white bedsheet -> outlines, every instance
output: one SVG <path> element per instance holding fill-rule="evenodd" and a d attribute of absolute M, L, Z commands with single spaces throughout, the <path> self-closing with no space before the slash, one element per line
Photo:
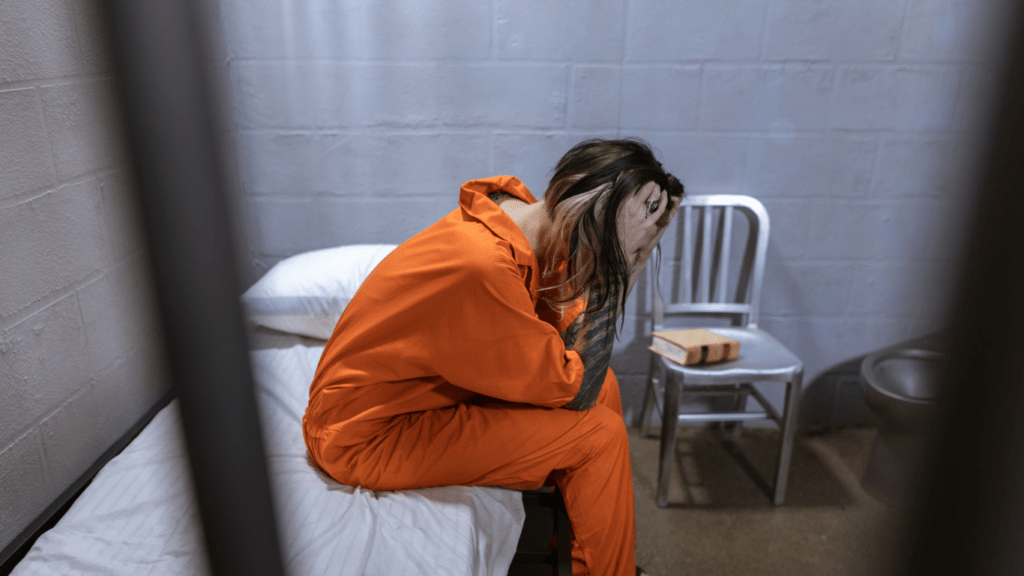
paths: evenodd
<path fill-rule="evenodd" d="M 451 487 L 379 493 L 341 485 L 319 471 L 307 456 L 300 428 L 309 387 L 322 347 L 297 345 L 254 351 L 252 355 L 286 570 L 292 575 L 506 575 L 523 525 L 524 511 L 519 492 L 481 487 Z M 195 575 L 208 573 L 200 536 L 198 510 L 191 486 L 176 401 L 164 409 L 122 453 L 109 462 L 56 526 L 42 536 L 11 575 Z"/>

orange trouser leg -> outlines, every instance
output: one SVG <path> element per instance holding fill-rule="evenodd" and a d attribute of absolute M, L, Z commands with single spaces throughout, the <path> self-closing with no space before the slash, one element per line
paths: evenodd
<path fill-rule="evenodd" d="M 634 573 L 635 536 L 633 494 L 627 434 L 621 415 L 604 403 L 582 412 L 497 402 L 461 405 L 396 417 L 393 425 L 365 445 L 345 449 L 342 460 L 345 469 L 335 471 L 335 478 L 345 484 L 362 486 L 374 490 L 399 490 L 445 485 L 495 485 L 518 489 L 536 489 L 552 472 L 565 501 L 574 536 L 573 548 L 574 574 L 627 576 Z"/>

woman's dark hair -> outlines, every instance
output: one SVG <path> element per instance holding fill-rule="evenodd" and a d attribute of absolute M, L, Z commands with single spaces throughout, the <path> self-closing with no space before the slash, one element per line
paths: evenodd
<path fill-rule="evenodd" d="M 664 170 L 647 143 L 638 139 L 607 140 L 594 139 L 581 142 L 568 151 L 557 164 L 544 197 L 554 229 L 558 235 L 548 246 L 544 278 L 560 280 L 546 289 L 556 289 L 556 296 L 544 296 L 557 309 L 577 300 L 585 291 L 591 291 L 588 311 L 600 310 L 612 297 L 623 307 L 630 275 L 630 267 L 619 241 L 618 214 L 622 202 L 637 192 L 647 183 L 653 182 L 668 193 L 668 205 L 658 227 L 668 226 L 667 216 L 684 193 L 684 187 L 678 179 Z"/>

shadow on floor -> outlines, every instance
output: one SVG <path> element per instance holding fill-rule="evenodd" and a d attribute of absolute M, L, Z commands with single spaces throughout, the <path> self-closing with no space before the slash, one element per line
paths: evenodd
<path fill-rule="evenodd" d="M 713 428 L 680 430 L 669 488 L 669 507 L 738 508 L 775 508 L 772 503 L 778 451 L 778 431 L 748 428 L 739 438 L 734 438 L 729 430 Z M 854 498 L 833 471 L 831 466 L 799 435 L 794 442 L 785 505 L 792 507 L 844 506 L 852 503 Z M 652 463 L 635 481 L 653 495 L 657 480 L 657 453 L 642 458 Z M 639 450 L 657 450 L 658 439 L 648 439 Z"/>
<path fill-rule="evenodd" d="M 824 434 L 798 433 L 794 443 L 788 487 L 783 506 L 773 506 L 771 497 L 778 447 L 778 429 L 745 429 L 741 437 L 734 440 L 730 431 L 714 428 L 680 430 L 669 486 L 668 508 L 656 507 L 655 494 L 658 466 L 659 438 L 642 436 L 635 428 L 629 428 L 637 523 L 637 561 L 655 576 L 710 576 L 744 574 L 799 576 L 888 576 L 900 549 L 904 522 L 902 511 L 885 506 L 865 493 L 859 484 L 869 458 L 876 430 L 868 428 L 844 428 Z"/>

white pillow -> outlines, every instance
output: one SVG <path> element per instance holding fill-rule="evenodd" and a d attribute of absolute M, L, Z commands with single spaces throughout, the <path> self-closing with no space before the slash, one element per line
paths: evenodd
<path fill-rule="evenodd" d="M 342 312 L 361 284 L 378 263 L 394 249 L 397 245 L 352 245 L 306 252 L 281 260 L 243 294 L 242 301 L 251 322 L 280 331 L 308 336 L 325 340 L 329 339 Z"/>

